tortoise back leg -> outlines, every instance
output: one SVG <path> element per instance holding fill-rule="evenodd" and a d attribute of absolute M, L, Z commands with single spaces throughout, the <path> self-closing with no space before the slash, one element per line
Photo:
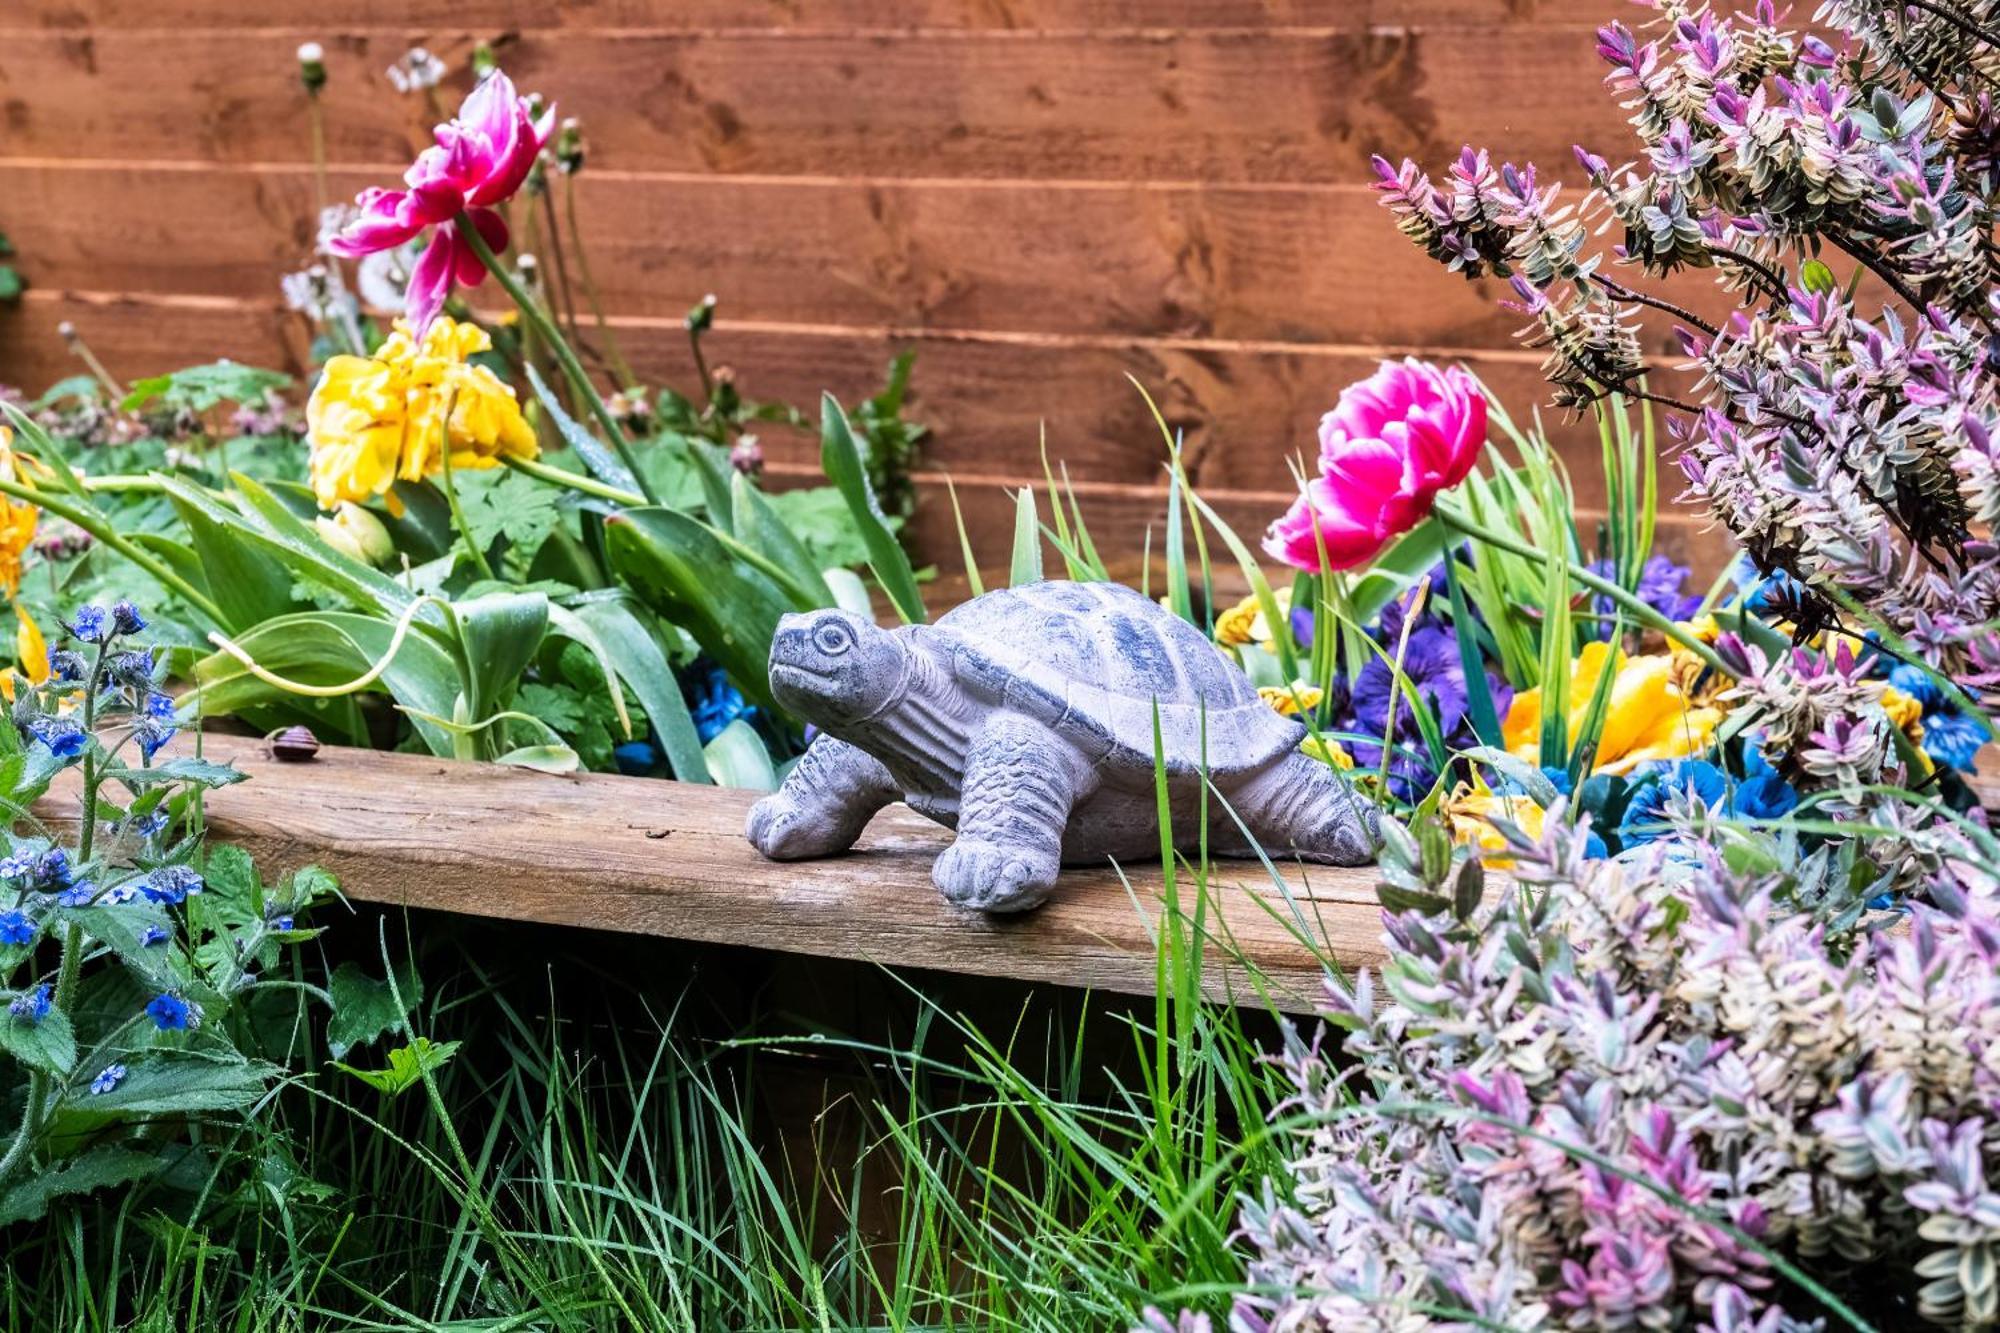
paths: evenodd
<path fill-rule="evenodd" d="M 1227 796 L 1258 845 L 1274 860 L 1291 857 L 1348 866 L 1372 863 L 1379 847 L 1379 818 L 1375 806 L 1353 793 L 1346 780 L 1328 765 L 1300 753 L 1292 753 L 1257 773 Z M 1212 833 L 1225 822 L 1237 855 L 1249 852 L 1233 823 L 1221 812 L 1211 819 Z"/>
<path fill-rule="evenodd" d="M 1039 906 L 1053 887 L 1059 871 L 1064 830 L 1080 792 L 1082 764 L 1074 749 L 1040 724 L 1017 715 L 1003 714 L 991 718 L 972 741 L 964 771 L 956 840 L 936 861 L 932 879 L 948 901 L 990 912 L 1020 912 Z"/>
<path fill-rule="evenodd" d="M 901 795 L 888 771 L 880 762 L 851 744 L 823 734 L 809 746 L 778 791 L 756 802 L 749 815 L 745 835 L 762 854 L 778 861 L 828 856 L 849 849 L 874 815 Z"/>

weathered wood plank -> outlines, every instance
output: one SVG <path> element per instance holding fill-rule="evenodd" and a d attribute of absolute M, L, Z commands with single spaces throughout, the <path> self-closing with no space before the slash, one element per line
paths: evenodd
<path fill-rule="evenodd" d="M 1163 882 L 1157 868 L 1133 867 L 1128 888 L 1114 869 L 1068 871 L 1046 907 L 1018 918 L 993 918 L 949 906 L 929 883 L 930 862 L 949 835 L 900 807 L 876 818 L 855 854 L 819 862 L 784 865 L 763 861 L 741 835 L 753 792 L 599 775 L 551 776 L 515 769 L 329 746 L 307 765 L 272 762 L 259 741 L 211 735 L 205 753 L 238 764 L 252 780 L 209 794 L 205 809 L 212 836 L 250 851 L 268 876 L 315 862 L 336 874 L 350 899 L 557 926 L 573 926 L 1140 994 L 1153 992 Z M 1284 1007 L 1306 1011 L 1320 992 L 1321 965 L 1289 924 L 1292 909 L 1258 862 L 1221 864 L 1209 882 L 1211 929 L 1267 978 Z M 1307 937 L 1344 967 L 1377 966 L 1383 957 L 1371 871 L 1292 867 L 1285 874 Z M 1209 952 L 1208 990 L 1218 998 L 1260 1004 L 1243 971 L 1216 945 Z M 47 812 L 74 818 L 74 794 L 65 808 L 53 798 Z M 1193 889 L 1184 874 L 1180 891 L 1190 911 Z"/>
<path fill-rule="evenodd" d="M 656 316 L 677 313 L 714 290 L 732 318 L 796 324 L 917 327 L 1292 343 L 1506 349 L 1522 317 L 1497 305 L 1513 295 L 1504 282 L 1468 282 L 1443 272 L 1399 234 L 1371 191 L 1281 187 L 993 185 L 989 183 L 637 177 L 588 170 L 578 179 L 580 216 L 592 267 L 611 313 Z M 269 299 L 276 279 L 309 252 L 316 211 L 312 175 L 307 167 L 138 167 L 0 161 L 0 198 L 33 201 L 33 207 L 8 209 L 7 227 L 30 281 L 52 288 Z M 329 182 L 336 199 L 397 179 L 391 173 L 341 170 Z M 1661 333 L 1652 350 L 1670 353 Z"/>
<path fill-rule="evenodd" d="M 608 168 L 825 176 L 1355 183 L 1370 180 L 1369 155 L 1408 153 L 1439 164 L 1474 139 L 1504 156 L 1563 164 L 1577 139 L 1611 153 L 1630 139 L 1619 109 L 1600 89 L 1589 28 L 1495 27 L 1404 31 L 1342 26 L 1330 31 L 1027 33 L 996 42 L 928 31 L 866 34 L 524 32 L 501 51 L 510 73 L 585 119 L 597 165 Z M 11 156 L 270 162 L 305 160 L 308 124 L 294 56 L 300 33 L 251 30 L 231 35 L 165 30 L 16 33 L 0 44 L 0 108 Z M 322 96 L 334 162 L 398 165 L 433 117 L 421 98 L 397 98 L 382 73 L 417 35 L 454 50 L 486 30 L 453 33 L 344 32 L 325 38 L 330 81 Z"/>
<path fill-rule="evenodd" d="M 1324 0 L 894 0 L 569 0 L 553 6 L 544 0 L 328 0 L 324 3 L 243 4 L 241 0 L 16 0 L 7 17 L 8 25 L 29 28 L 295 28 L 305 35 L 346 28 L 560 28 L 568 30 L 631 28 L 694 31 L 725 29 L 846 32 L 858 29 L 940 29 L 1003 34 L 1016 31 L 1118 28 L 1191 29 L 1326 26 L 1333 18 L 1353 27 L 1448 26 L 1468 24 L 1575 24 L 1601 22 L 1612 12 L 1605 0 L 1346 0 L 1337 6 Z"/>

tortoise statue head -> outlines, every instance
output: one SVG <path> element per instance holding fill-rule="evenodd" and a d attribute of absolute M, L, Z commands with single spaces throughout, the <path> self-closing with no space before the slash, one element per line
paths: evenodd
<path fill-rule="evenodd" d="M 774 697 L 787 709 L 833 731 L 872 719 L 894 701 L 902 685 L 906 663 L 906 647 L 895 635 L 858 616 L 836 609 L 783 615 L 771 645 L 769 675 Z"/>

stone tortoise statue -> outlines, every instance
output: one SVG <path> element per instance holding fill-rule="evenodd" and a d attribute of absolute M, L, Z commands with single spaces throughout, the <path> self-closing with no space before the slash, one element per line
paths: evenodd
<path fill-rule="evenodd" d="M 776 700 L 821 729 L 778 792 L 759 800 L 747 819 L 747 838 L 767 857 L 783 860 L 828 856 L 850 848 L 875 813 L 897 799 L 958 833 L 934 866 L 933 881 L 950 902 L 992 912 L 1024 912 L 1046 899 L 1062 865 L 1158 858 L 1160 837 L 1155 778 L 1155 700 L 1175 841 L 1188 848 L 1198 839 L 1203 767 L 1266 854 L 1346 865 L 1366 864 L 1377 850 L 1377 815 L 1329 766 L 1298 752 L 1306 728 L 1262 701 L 1240 669 L 1191 625 L 1129 588 L 1112 583 L 1049 581 L 986 593 L 928 625 L 887 630 L 839 609 L 784 616 L 773 640 L 769 671 Z M 1235 822 L 1211 800 L 1209 850 L 1217 854 L 1253 855 Z"/>

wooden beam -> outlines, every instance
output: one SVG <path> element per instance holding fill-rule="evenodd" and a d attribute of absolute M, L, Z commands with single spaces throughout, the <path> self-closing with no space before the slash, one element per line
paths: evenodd
<path fill-rule="evenodd" d="M 238 765 L 252 780 L 211 793 L 206 805 L 212 836 L 250 851 L 268 877 L 314 862 L 335 873 L 349 899 L 548 925 L 573 926 L 1141 994 L 1156 986 L 1155 926 L 1165 884 L 1157 865 L 1129 869 L 1130 890 L 1114 869 L 1068 872 L 1048 905 L 1021 917 L 997 918 L 948 906 L 928 880 L 932 858 L 949 841 L 946 832 L 898 806 L 876 818 L 855 854 L 823 861 L 781 864 L 763 860 L 742 837 L 753 792 L 603 775 L 553 776 L 494 765 L 457 763 L 424 756 L 327 747 L 309 764 L 279 763 L 254 739 L 209 735 L 204 754 Z M 1285 922 L 1294 910 L 1257 862 L 1221 862 L 1208 884 L 1209 931 L 1234 943 L 1210 946 L 1205 986 L 1215 998 L 1261 1004 L 1233 950 L 1260 971 L 1282 1008 L 1305 1013 L 1321 993 L 1321 965 Z M 1383 959 L 1372 871 L 1292 867 L 1286 878 L 1308 937 L 1346 969 L 1379 966 Z M 74 791 L 43 803 L 44 818 L 74 822 Z M 1179 891 L 1191 913 L 1193 885 L 1183 874 Z"/>

